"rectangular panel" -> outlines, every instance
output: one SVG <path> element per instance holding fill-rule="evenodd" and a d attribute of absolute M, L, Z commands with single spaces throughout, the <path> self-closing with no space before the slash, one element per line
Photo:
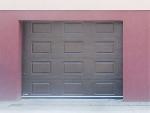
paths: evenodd
<path fill-rule="evenodd" d="M 96 67 L 95 71 L 96 69 L 96 73 L 114 73 L 114 62 L 106 62 L 102 61 L 101 63 L 101 61 L 97 61 L 96 63 Z"/>
<path fill-rule="evenodd" d="M 83 42 L 78 41 L 80 42 L 76 41 L 72 42 L 74 41 L 67 41 L 65 42 L 64 43 L 64 53 L 81 53 L 83 48 L 82 45 L 83 47 Z"/>
<path fill-rule="evenodd" d="M 50 86 L 49 83 L 32 83 L 32 93 L 35 94 L 48 94 L 49 92 L 50 87 L 49 89 Z"/>
<path fill-rule="evenodd" d="M 114 32 L 114 27 L 113 23 L 96 23 L 96 33 L 110 33 Z"/>
<path fill-rule="evenodd" d="M 114 83 L 110 83 L 104 82 L 106 83 L 95 83 L 95 88 L 94 86 L 95 94 L 96 95 L 113 95 L 114 93 Z"/>
<path fill-rule="evenodd" d="M 83 62 L 77 61 L 65 61 L 64 64 L 64 72 L 67 73 L 82 73 L 83 71 Z"/>
<path fill-rule="evenodd" d="M 49 23 L 33 23 L 32 26 L 32 32 L 35 33 L 47 33 L 51 32 L 51 24 Z"/>
<path fill-rule="evenodd" d="M 35 53 L 47 53 L 51 52 L 51 42 L 46 41 L 48 42 L 40 41 L 42 42 L 39 41 L 37 42 L 32 42 L 32 52 Z"/>
<path fill-rule="evenodd" d="M 82 85 L 81 83 L 76 83 L 72 82 L 74 83 L 64 83 L 64 94 L 67 95 L 82 95 L 83 90 Z"/>
<path fill-rule="evenodd" d="M 64 32 L 67 33 L 81 33 L 83 28 L 82 29 L 82 24 L 80 23 L 65 23 L 64 26 Z"/>
<path fill-rule="evenodd" d="M 113 53 L 114 49 L 114 42 L 98 42 L 100 41 L 96 42 L 96 53 Z"/>
<path fill-rule="evenodd" d="M 50 73 L 51 71 L 51 62 L 46 62 L 42 61 L 38 62 L 40 61 L 36 62 L 32 62 L 32 73 Z"/>

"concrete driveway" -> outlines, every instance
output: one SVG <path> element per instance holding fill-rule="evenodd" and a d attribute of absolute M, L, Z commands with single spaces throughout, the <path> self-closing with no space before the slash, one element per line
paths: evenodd
<path fill-rule="evenodd" d="M 123 102 L 122 100 L 106 99 L 22 99 L 22 100 L 11 102 L 0 102 L 0 113 L 150 113 L 150 102 Z"/>

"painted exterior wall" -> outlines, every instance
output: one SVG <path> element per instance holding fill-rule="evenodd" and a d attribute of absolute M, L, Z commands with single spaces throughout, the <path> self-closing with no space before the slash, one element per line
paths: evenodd
<path fill-rule="evenodd" d="M 150 11 L 0 11 L 0 100 L 12 100 L 21 99 L 21 79 L 22 73 L 21 68 L 22 64 L 21 59 L 22 50 L 21 48 L 22 43 L 21 38 L 22 40 L 21 33 L 21 21 L 28 20 L 49 20 L 54 21 L 59 20 L 57 21 L 72 20 L 83 20 L 87 21 L 100 20 L 116 20 L 123 21 L 123 95 L 125 101 L 150 101 L 150 38 Z"/>

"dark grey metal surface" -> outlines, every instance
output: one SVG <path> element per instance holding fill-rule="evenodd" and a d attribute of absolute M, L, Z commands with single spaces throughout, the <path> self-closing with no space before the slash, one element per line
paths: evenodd
<path fill-rule="evenodd" d="M 23 83 L 23 95 L 34 96 L 122 96 L 122 22 L 41 22 L 34 22 L 24 22 L 23 27 L 23 75 L 22 79 Z"/>

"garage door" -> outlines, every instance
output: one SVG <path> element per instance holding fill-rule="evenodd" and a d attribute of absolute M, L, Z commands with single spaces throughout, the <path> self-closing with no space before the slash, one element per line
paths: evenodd
<path fill-rule="evenodd" d="M 67 22 L 47 22 L 39 21 L 41 22 L 34 21 L 36 22 L 24 22 L 23 27 L 23 75 L 22 79 L 23 83 L 23 96 L 84 96 L 82 97 L 91 96 L 95 97 L 98 96 L 122 96 L 122 23 L 120 22 L 80 22 L 82 21 L 76 22 L 71 21 Z"/>

